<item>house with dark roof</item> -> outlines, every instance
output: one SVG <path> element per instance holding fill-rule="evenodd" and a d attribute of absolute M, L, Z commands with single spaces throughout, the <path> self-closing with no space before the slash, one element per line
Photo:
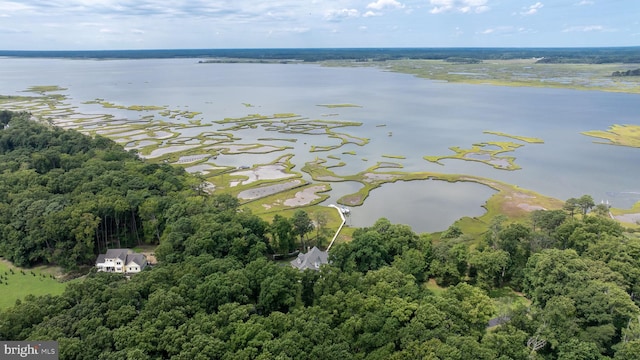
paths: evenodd
<path fill-rule="evenodd" d="M 306 253 L 300 253 L 297 258 L 291 261 L 290 264 L 294 267 L 300 270 L 310 269 L 315 270 L 319 270 L 321 264 L 328 264 L 328 252 L 319 250 L 315 245 L 313 248 Z"/>
<path fill-rule="evenodd" d="M 137 273 L 143 270 L 148 264 L 145 255 L 132 252 L 130 249 L 110 249 L 104 254 L 100 254 L 96 261 L 96 267 L 99 271 L 104 272 L 127 273 Z"/>

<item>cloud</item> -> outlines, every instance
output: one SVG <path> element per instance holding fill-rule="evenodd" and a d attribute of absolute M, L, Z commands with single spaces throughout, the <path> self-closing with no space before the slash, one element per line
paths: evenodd
<path fill-rule="evenodd" d="M 488 0 L 430 0 L 430 4 L 432 7 L 430 13 L 434 14 L 438 14 L 448 12 L 473 13 L 482 13 L 487 11 L 490 9 L 488 5 Z"/>
<path fill-rule="evenodd" d="M 4 1 L 0 2 L 0 11 L 4 13 L 19 12 L 28 12 L 33 10 L 34 8 L 28 4 L 10 1 Z"/>
<path fill-rule="evenodd" d="M 573 26 L 563 29 L 562 32 L 588 32 L 599 31 L 599 32 L 603 31 L 607 31 L 607 30 L 604 26 L 600 25 L 588 25 L 584 26 Z"/>
<path fill-rule="evenodd" d="M 379 12 L 369 11 L 368 11 L 363 14 L 363 17 L 369 17 L 380 16 L 383 14 Z"/>
<path fill-rule="evenodd" d="M 491 34 L 504 33 L 513 31 L 513 27 L 509 26 L 498 26 L 500 27 L 488 28 L 479 32 L 480 34 L 487 35 Z"/>
<path fill-rule="evenodd" d="M 498 27 L 488 28 L 482 31 L 478 32 L 478 34 L 485 35 L 506 35 L 519 34 L 534 33 L 535 31 L 523 27 L 503 26 L 496 26 Z"/>
<path fill-rule="evenodd" d="M 343 8 L 345 9 L 336 9 L 328 10 L 325 14 L 324 18 L 325 20 L 334 21 L 339 21 L 343 19 L 358 17 L 360 15 L 358 10 L 356 9 L 349 9 Z"/>
<path fill-rule="evenodd" d="M 281 28 L 271 29 L 266 32 L 266 36 L 267 38 L 274 37 L 281 37 L 282 35 L 286 36 L 289 34 L 301 34 L 310 31 L 310 28 L 306 27 L 284 27 L 286 28 Z M 218 35 L 220 34 L 215 34 Z"/>
<path fill-rule="evenodd" d="M 520 12 L 520 15 L 525 16 L 535 15 L 538 11 L 540 9 L 544 6 L 541 2 L 537 2 L 534 4 L 523 8 L 523 11 Z"/>
<path fill-rule="evenodd" d="M 573 5 L 580 6 L 591 5 L 595 4 L 595 1 L 587 0 L 582 0 L 578 2 Z"/>
<path fill-rule="evenodd" d="M 376 1 L 368 4 L 366 8 L 369 9 L 377 10 L 381 10 L 387 8 L 403 8 L 406 6 L 405 5 L 395 0 L 378 0 Z"/>

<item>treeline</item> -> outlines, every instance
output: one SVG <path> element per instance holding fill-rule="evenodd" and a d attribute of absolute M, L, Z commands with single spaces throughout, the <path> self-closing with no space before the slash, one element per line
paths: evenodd
<path fill-rule="evenodd" d="M 164 213 L 181 198 L 176 195 L 183 191 L 191 191 L 190 181 L 182 169 L 168 165 L 160 165 L 142 162 L 135 153 L 128 152 L 109 139 L 99 136 L 93 138 L 74 132 L 31 121 L 29 113 L 11 113 L 3 110 L 0 114 L 0 226 L 0 255 L 20 266 L 54 263 L 68 269 L 95 262 L 96 254 L 108 248 L 158 243 L 165 225 Z"/>
<path fill-rule="evenodd" d="M 612 73 L 613 78 L 614 77 L 631 76 L 640 76 L 640 68 L 637 69 L 624 71 L 616 71 Z"/>
<path fill-rule="evenodd" d="M 544 58 L 539 62 L 548 63 L 636 63 L 640 63 L 640 53 L 637 47 L 605 47 L 601 48 L 347 48 L 255 49 L 170 49 L 148 50 L 111 50 L 87 51 L 0 51 L 0 56 L 67 58 L 104 59 L 180 58 L 208 58 L 280 60 L 294 60 L 312 62 L 332 60 L 379 61 L 403 59 L 433 59 L 440 60 L 460 58 L 479 60 L 503 60 L 533 58 Z"/>

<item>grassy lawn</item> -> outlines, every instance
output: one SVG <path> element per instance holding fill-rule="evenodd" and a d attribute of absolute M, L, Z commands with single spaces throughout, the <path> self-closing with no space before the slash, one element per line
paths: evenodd
<path fill-rule="evenodd" d="M 446 288 L 440 286 L 436 283 L 435 279 L 431 278 L 430 280 L 423 285 L 435 295 L 438 296 L 442 294 Z"/>
<path fill-rule="evenodd" d="M 9 262 L 0 258 L 0 292 L 3 296 L 0 296 L 0 310 L 3 310 L 14 305 L 17 299 L 23 299 L 30 294 L 37 296 L 49 294 L 54 295 L 58 295 L 62 293 L 69 282 L 62 283 L 55 279 L 52 268 L 48 267 L 42 267 L 31 269 L 22 269 L 14 266 Z"/>

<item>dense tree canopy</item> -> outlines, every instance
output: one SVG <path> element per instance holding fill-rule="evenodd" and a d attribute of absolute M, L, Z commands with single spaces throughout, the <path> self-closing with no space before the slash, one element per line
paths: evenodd
<path fill-rule="evenodd" d="M 0 255 L 21 266 L 43 263 L 55 263 L 67 268 L 92 263 L 97 253 L 111 247 L 125 247 L 145 243 L 157 243 L 165 224 L 164 214 L 182 191 L 187 191 L 187 177 L 183 170 L 172 166 L 151 164 L 140 161 L 134 153 L 124 151 L 122 147 L 103 137 L 90 138 L 77 132 L 51 127 L 31 121 L 28 113 L 14 114 L 3 111 L 0 122 L 5 124 L 0 134 L 0 249 Z"/>

